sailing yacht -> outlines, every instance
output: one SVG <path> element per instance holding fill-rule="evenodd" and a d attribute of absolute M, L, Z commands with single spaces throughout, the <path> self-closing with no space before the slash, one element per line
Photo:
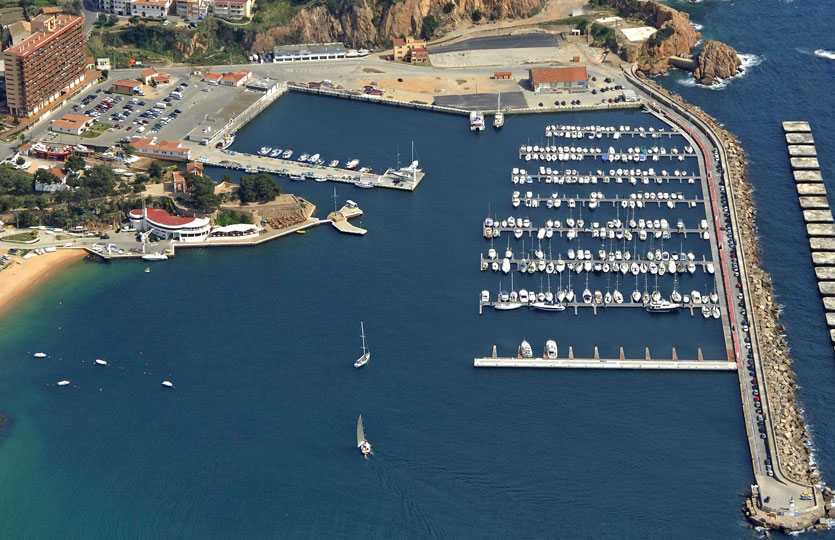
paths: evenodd
<path fill-rule="evenodd" d="M 499 129 L 503 126 L 504 122 L 504 117 L 503 113 L 501 109 L 500 100 L 500 93 L 499 93 L 496 113 L 494 116 L 493 125 L 495 129 Z"/>
<path fill-rule="evenodd" d="M 370 359 L 370 352 L 367 347 L 364 332 L 364 326 L 361 320 L 361 326 L 362 348 L 363 354 L 355 361 L 354 366 L 355 368 L 359 368 L 367 364 Z"/>
<path fill-rule="evenodd" d="M 360 450 L 363 455 L 366 456 L 371 453 L 372 449 L 371 444 L 366 440 L 364 432 L 362 420 L 362 416 L 359 415 L 357 426 L 357 446 Z"/>

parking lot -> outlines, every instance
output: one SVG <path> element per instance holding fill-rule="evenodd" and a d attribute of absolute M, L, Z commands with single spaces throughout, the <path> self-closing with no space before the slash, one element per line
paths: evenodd
<path fill-rule="evenodd" d="M 217 111 L 236 97 L 244 89 L 210 85 L 201 81 L 172 77 L 172 83 L 152 89 L 142 85 L 143 95 L 128 96 L 109 92 L 111 82 L 106 82 L 95 89 L 82 94 L 52 117 L 56 119 L 67 113 L 79 114 L 94 117 L 101 128 L 103 124 L 110 125 L 96 137 L 88 137 L 52 132 L 45 133 L 43 141 L 55 144 L 80 144 L 100 146 L 111 146 L 119 142 L 126 143 L 135 136 L 174 140 L 183 140 L 192 128 L 202 120 L 212 111 Z"/>

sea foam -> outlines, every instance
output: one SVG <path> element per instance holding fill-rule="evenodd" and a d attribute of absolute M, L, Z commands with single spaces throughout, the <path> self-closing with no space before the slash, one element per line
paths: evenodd
<path fill-rule="evenodd" d="M 739 53 L 738 55 L 741 61 L 741 72 L 727 79 L 719 79 L 713 84 L 708 86 L 698 85 L 692 75 L 678 81 L 678 83 L 684 86 L 699 86 L 702 88 L 713 90 L 722 90 L 728 86 L 731 81 L 743 77 L 752 68 L 762 63 L 764 57 L 756 55 Z"/>

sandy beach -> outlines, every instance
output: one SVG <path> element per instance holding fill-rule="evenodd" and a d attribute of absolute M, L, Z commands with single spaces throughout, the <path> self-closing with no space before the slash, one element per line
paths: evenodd
<path fill-rule="evenodd" d="M 28 292 L 52 278 L 59 270 L 68 266 L 73 262 L 83 259 L 86 255 L 86 251 L 79 249 L 65 249 L 33 257 L 27 260 L 23 260 L 19 257 L 14 257 L 7 263 L 8 267 L 0 271 L 0 316 L 4 315 L 16 302 L 24 298 Z"/>

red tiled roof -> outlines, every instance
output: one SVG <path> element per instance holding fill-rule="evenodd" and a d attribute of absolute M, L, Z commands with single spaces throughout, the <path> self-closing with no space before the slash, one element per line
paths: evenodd
<path fill-rule="evenodd" d="M 112 82 L 113 86 L 117 86 L 131 88 L 135 88 L 141 84 L 135 80 L 123 79 Z"/>
<path fill-rule="evenodd" d="M 186 225 L 194 221 L 196 218 L 188 217 L 172 216 L 167 210 L 155 208 L 149 208 L 146 210 L 147 219 L 152 222 L 161 225 L 171 227 Z M 135 218 L 141 218 L 142 214 L 142 209 L 135 209 L 130 211 L 130 217 Z"/>
<path fill-rule="evenodd" d="M 566 67 L 544 68 L 535 68 L 530 70 L 532 83 L 571 82 L 588 81 L 588 74 L 586 68 L 582 67 Z"/>
<path fill-rule="evenodd" d="M 153 68 L 149 68 L 141 72 L 141 75 L 143 78 L 148 77 L 153 75 L 158 72 Z"/>

